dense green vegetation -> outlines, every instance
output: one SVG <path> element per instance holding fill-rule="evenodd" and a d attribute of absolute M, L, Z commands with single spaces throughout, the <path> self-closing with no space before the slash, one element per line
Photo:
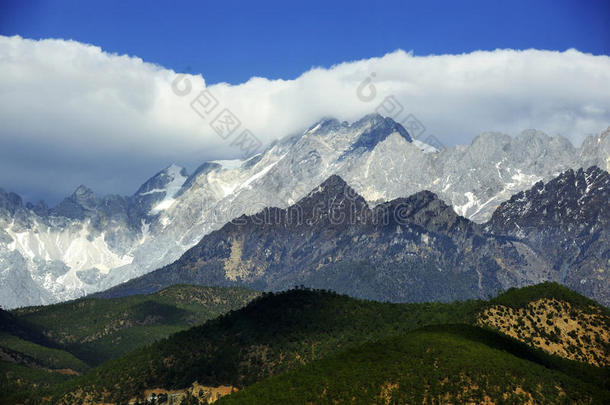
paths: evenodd
<path fill-rule="evenodd" d="M 18 318 L 42 333 L 47 337 L 91 365 L 96 365 L 172 334 L 216 317 L 231 310 L 240 308 L 259 294 L 247 289 L 177 285 L 150 295 L 140 295 L 121 298 L 106 299 L 86 298 L 54 305 L 22 308 L 11 312 Z"/>
<path fill-rule="evenodd" d="M 45 369 L 31 367 L 12 363 L 13 362 L 0 361 L 0 404 L 5 405 L 13 405 L 23 403 L 39 404 L 46 393 L 71 378 L 72 376 L 56 372 L 51 372 Z"/>
<path fill-rule="evenodd" d="M 240 308 L 260 293 L 240 288 L 217 288 L 196 286 L 176 285 L 153 294 L 111 299 L 87 298 L 54 305 L 22 308 L 9 312 L 0 310 L 0 403 L 16 403 L 18 398 L 27 398 L 35 391 L 41 396 L 74 376 L 108 360 L 152 343 L 171 334 L 205 322 L 231 310 Z"/>
<path fill-rule="evenodd" d="M 311 361 L 364 343 L 399 334 L 427 325 L 461 322 L 472 322 L 475 309 L 482 303 L 472 301 L 449 304 L 396 304 L 359 300 L 335 293 L 300 289 L 278 294 L 266 294 L 244 308 L 186 331 L 178 333 L 153 345 L 108 362 L 72 382 L 71 391 L 77 387 L 88 387 L 97 399 L 116 401 L 126 400 L 147 387 L 183 388 L 196 381 L 203 385 L 228 385 L 244 387 L 271 375 L 286 371 Z M 102 398 L 102 391 L 112 391 L 108 397 Z"/>
<path fill-rule="evenodd" d="M 372 342 L 403 334 L 425 326 L 461 323 L 474 324 L 478 313 L 491 303 L 482 301 L 471 301 L 447 303 L 394 304 L 360 300 L 329 292 L 299 289 L 279 294 L 265 294 L 242 309 L 208 322 L 204 325 L 176 334 L 155 344 L 109 362 L 72 381 L 64 389 L 74 392 L 82 388 L 95 399 L 119 402 L 135 396 L 145 388 L 185 388 L 195 381 L 208 386 L 229 385 L 243 388 L 273 375 L 279 374 L 319 359 Z M 561 288 L 553 284 L 541 286 L 538 295 L 530 289 L 527 293 L 537 298 L 557 293 Z M 589 375 L 591 367 L 570 362 L 581 375 Z M 521 298 L 515 291 L 510 291 L 507 300 Z M 521 305 L 516 300 L 513 305 Z"/>
<path fill-rule="evenodd" d="M 519 309 L 540 298 L 554 298 L 568 301 L 579 308 L 599 305 L 555 284 L 547 283 L 522 289 L 512 289 L 492 300 L 436 303 L 395 304 L 361 300 L 331 292 L 301 288 L 281 293 L 264 293 L 244 307 L 134 350 L 66 381 L 39 385 L 38 394 L 30 395 L 31 403 L 40 403 L 42 397 L 53 397 L 52 402 L 71 404 L 82 403 L 84 398 L 92 401 L 120 403 L 141 395 L 145 389 L 183 389 L 196 381 L 203 386 L 234 386 L 245 391 L 230 396 L 231 401 L 267 400 L 271 403 L 298 402 L 307 391 L 298 389 L 299 384 L 312 389 L 311 395 L 325 391 L 327 396 L 311 400 L 322 403 L 328 398 L 342 400 L 341 392 L 353 381 L 363 389 L 350 388 L 346 391 L 363 403 L 380 394 L 383 384 L 397 385 L 398 403 L 410 395 L 453 395 L 459 384 L 474 383 L 479 389 L 462 393 L 465 399 L 485 394 L 496 396 L 501 379 L 505 378 L 517 392 L 508 396 L 505 401 L 519 400 L 523 390 L 534 399 L 546 397 L 562 400 L 605 397 L 609 386 L 607 370 L 545 354 L 497 332 L 464 326 L 476 324 L 478 314 L 493 305 L 507 305 Z M 122 349 L 137 341 L 150 342 L 189 319 L 201 309 L 191 307 L 200 287 L 179 286 L 149 296 L 61 304 L 55 312 L 43 307 L 14 311 L 20 320 L 35 326 L 46 325 L 45 334 L 56 339 L 71 337 L 81 339 L 108 328 L 127 314 L 130 324 L 98 339 L 89 357 L 78 351 L 81 358 L 94 358 L 97 349 L 104 355 L 117 352 L 117 341 Z M 421 363 L 428 348 L 444 367 L 424 368 Z M 422 368 L 422 375 L 410 373 L 386 374 L 399 369 L 401 364 Z M 449 377 L 451 382 L 426 382 L 428 392 L 416 387 L 425 377 L 431 381 L 441 375 Z M 82 309 L 90 317 L 83 326 L 69 315 Z M 342 376 L 332 388 L 325 379 L 315 380 L 316 375 Z M 295 397 L 274 397 L 273 389 L 284 387 Z M 366 367 L 372 370 L 370 390 L 362 379 L 367 376 Z M 560 381 L 560 391 L 545 382 L 551 379 Z M 451 380 L 454 370 L 462 378 L 461 372 L 470 380 Z M 354 362 L 341 367 L 345 356 L 355 358 Z M 531 381 L 544 381 L 543 388 L 533 387 Z M 253 293 L 242 290 L 240 297 L 251 298 Z M 146 323 L 152 316 L 163 321 Z M 219 305 L 219 299 L 203 300 Z M 468 366 L 481 372 L 468 373 Z M 241 291 L 227 289 L 227 293 L 236 294 Z"/>
<path fill-rule="evenodd" d="M 595 385 L 596 380 L 583 379 L 570 367 L 572 362 L 557 359 L 493 332 L 465 325 L 446 325 L 427 328 L 354 348 L 337 355 L 328 357 L 284 374 L 269 378 L 219 400 L 218 404 L 270 405 L 275 404 L 333 404 L 340 403 L 363 404 L 418 403 L 481 403 L 488 399 L 507 404 L 519 404 L 531 401 L 538 403 L 609 403 L 610 392 Z"/>
<path fill-rule="evenodd" d="M 525 307 L 531 302 L 543 298 L 554 299 L 569 303 L 586 312 L 591 312 L 592 308 L 596 312 L 600 310 L 604 313 L 610 315 L 610 309 L 606 308 L 595 301 L 556 283 L 550 282 L 546 282 L 532 286 L 517 288 L 511 288 L 489 301 L 489 305 L 504 305 L 516 309 Z"/>
<path fill-rule="evenodd" d="M 86 363 L 67 351 L 48 347 L 28 341 L 6 333 L 0 333 L 0 351 L 14 353 L 16 356 L 21 355 L 22 358 L 28 358 L 37 365 L 51 369 L 70 369 L 79 372 L 86 371 L 89 367 Z"/>

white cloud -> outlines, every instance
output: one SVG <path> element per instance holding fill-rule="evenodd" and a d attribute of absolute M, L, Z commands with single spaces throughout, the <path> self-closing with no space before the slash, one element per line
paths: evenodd
<path fill-rule="evenodd" d="M 31 40 L 0 35 L 0 187 L 21 192 L 28 198 L 46 195 L 56 199 L 83 182 L 101 193 L 113 192 L 129 194 L 151 173 L 172 161 L 193 168 L 206 159 L 239 157 L 240 149 L 229 144 L 236 134 L 227 140 L 221 139 L 189 105 L 192 100 L 205 85 L 204 77 L 186 75 L 192 86 L 191 94 L 180 97 L 173 93 L 171 84 L 177 77 L 176 72 L 143 61 L 139 58 L 106 53 L 98 47 L 65 40 Z M 590 133 L 599 133 L 610 124 L 610 57 L 586 54 L 573 50 L 562 52 L 531 50 L 510 50 L 482 51 L 458 55 L 418 56 L 400 50 L 381 57 L 339 64 L 330 68 L 315 68 L 292 80 L 271 80 L 256 77 L 240 85 L 216 84 L 209 87 L 210 92 L 249 129 L 264 142 L 302 130 L 324 115 L 351 121 L 373 111 L 386 96 L 393 95 L 406 107 L 403 115 L 412 113 L 435 135 L 446 144 L 467 143 L 478 133 L 489 130 L 505 132 L 514 135 L 527 128 L 536 128 L 551 134 L 562 134 L 578 144 Z M 365 103 L 356 96 L 356 88 L 374 72 L 375 99 Z"/>

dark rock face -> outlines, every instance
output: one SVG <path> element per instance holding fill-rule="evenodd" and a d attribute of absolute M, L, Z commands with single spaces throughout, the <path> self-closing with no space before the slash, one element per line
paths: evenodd
<path fill-rule="evenodd" d="M 371 114 L 364 117 L 358 121 L 352 124 L 352 127 L 364 129 L 361 134 L 351 148 L 344 153 L 345 156 L 355 152 L 372 150 L 376 145 L 386 139 L 391 133 L 399 133 L 407 142 L 412 142 L 413 140 L 404 127 L 390 118 L 385 118 L 378 114 Z M 323 123 L 322 129 L 325 126 L 330 126 L 329 122 L 338 127 L 341 124 L 336 120 L 330 120 Z M 347 122 L 341 125 L 347 126 Z"/>
<path fill-rule="evenodd" d="M 23 202 L 20 196 L 15 193 L 11 192 L 7 192 L 0 188 L 0 215 L 4 213 L 4 214 L 8 213 L 14 215 L 16 211 L 23 207 Z"/>
<path fill-rule="evenodd" d="M 54 215 L 75 219 L 84 219 L 88 213 L 94 213 L 99 203 L 92 190 L 82 185 L 76 189 L 72 195 L 61 202 L 54 211 Z"/>
<path fill-rule="evenodd" d="M 483 298 L 504 288 L 540 282 L 550 277 L 550 265 L 518 238 L 494 235 L 486 232 L 482 226 L 458 215 L 433 193 L 425 191 L 370 208 L 365 201 L 338 176 L 333 176 L 288 209 L 267 208 L 255 215 L 239 217 L 204 238 L 173 264 L 99 294 L 108 297 L 154 291 L 177 282 L 210 285 L 243 285 L 266 290 L 282 290 L 301 284 L 316 288 L 325 288 L 363 298 L 394 301 L 446 301 L 470 298 Z"/>
<path fill-rule="evenodd" d="M 541 182 L 535 184 L 531 189 L 514 195 L 510 200 L 503 203 L 494 213 L 486 228 L 490 231 L 522 238 L 540 255 L 546 257 L 552 266 L 553 280 L 558 281 L 575 290 L 594 298 L 607 305 L 610 301 L 610 237 L 610 173 L 594 166 L 587 169 L 569 170 L 545 184 Z"/>
<path fill-rule="evenodd" d="M 572 234 L 579 234 L 585 231 L 589 233 L 592 228 L 607 228 L 610 224 L 610 211 L 608 207 L 610 199 L 610 174 L 595 166 L 586 169 L 568 170 L 546 184 L 538 182 L 530 189 L 516 194 L 497 208 L 489 222 L 494 231 L 516 233 L 519 229 L 526 233 L 532 230 L 545 229 L 555 229 Z"/>

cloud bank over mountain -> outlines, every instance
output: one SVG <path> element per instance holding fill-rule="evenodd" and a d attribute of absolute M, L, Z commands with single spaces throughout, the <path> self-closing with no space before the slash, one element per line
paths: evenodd
<path fill-rule="evenodd" d="M 29 200 L 45 197 L 53 203 L 83 182 L 101 194 L 112 192 L 130 194 L 152 172 L 172 162 L 193 168 L 205 160 L 240 157 L 243 153 L 245 136 L 254 136 L 264 145 L 282 136 L 302 131 L 324 115 L 351 121 L 374 111 L 386 97 L 393 96 L 404 108 L 397 121 L 411 114 L 425 126 L 427 134 L 433 134 L 445 144 L 468 143 L 481 131 L 498 131 L 514 135 L 528 128 L 536 128 L 552 135 L 561 134 L 577 145 L 589 134 L 598 133 L 610 125 L 610 57 L 585 54 L 578 51 L 506 50 L 480 51 L 467 54 L 419 56 L 399 50 L 381 57 L 346 62 L 327 68 L 313 68 L 295 79 L 277 80 L 255 77 L 242 84 L 213 83 L 206 88 L 205 78 L 200 75 L 184 75 L 131 56 L 111 54 L 95 46 L 64 40 L 33 40 L 0 35 L 0 187 L 18 192 Z M 226 108 L 241 125 L 231 134 L 221 124 L 227 116 Z M 213 119 L 224 111 L 219 122 Z"/>

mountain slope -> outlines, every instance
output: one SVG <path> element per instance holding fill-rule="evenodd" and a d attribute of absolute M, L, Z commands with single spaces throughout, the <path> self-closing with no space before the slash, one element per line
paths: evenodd
<path fill-rule="evenodd" d="M 434 300 L 447 301 L 469 298 L 484 298 L 503 289 L 555 280 L 605 304 L 610 303 L 610 281 L 607 270 L 610 263 L 609 216 L 610 175 L 596 166 L 586 170 L 567 171 L 547 183 L 539 182 L 532 189 L 519 193 L 501 205 L 488 223 L 481 226 L 460 216 L 433 193 L 426 191 L 369 208 L 368 203 L 338 176 L 332 176 L 295 204 L 286 209 L 266 208 L 255 215 L 238 217 L 220 229 L 209 234 L 172 264 L 98 294 L 105 297 L 121 296 L 152 291 L 179 282 L 207 285 L 244 285 L 257 289 L 278 291 L 302 284 L 314 288 L 327 288 L 356 297 L 397 302 Z"/>
<path fill-rule="evenodd" d="M 35 390 L 48 390 L 53 386 L 57 385 L 89 368 L 83 361 L 66 351 L 35 328 L 8 312 L 0 309 L 0 404 L 12 404 L 27 400 Z"/>
<path fill-rule="evenodd" d="M 15 310 L 11 313 L 20 320 L 41 333 L 47 338 L 81 358 L 91 365 L 97 365 L 104 361 L 158 340 L 171 334 L 214 318 L 222 314 L 239 308 L 260 294 L 256 292 L 239 288 L 204 287 L 180 285 L 175 285 L 151 295 L 140 295 L 110 300 L 85 298 L 70 302 L 40 307 L 29 307 Z"/>
<path fill-rule="evenodd" d="M 451 303 L 395 304 L 364 301 L 321 291 L 294 290 L 279 294 L 266 294 L 240 310 L 173 336 L 152 346 L 108 362 L 56 390 L 64 399 L 63 403 L 78 403 L 85 397 L 99 401 L 114 402 L 139 396 L 146 389 L 184 389 L 195 383 L 210 387 L 229 386 L 241 389 L 266 378 L 361 345 L 399 335 L 427 325 L 444 325 L 456 323 L 475 324 L 485 311 L 501 303 L 518 308 L 530 308 L 529 303 L 544 299 L 556 299 L 586 313 L 599 311 L 607 336 L 609 315 L 607 310 L 581 296 L 555 284 L 546 284 L 518 290 L 512 290 L 490 302 L 472 301 Z M 536 362 L 550 368 L 600 387 L 608 385 L 606 371 L 581 363 L 535 352 Z M 499 338 L 494 338 L 484 344 L 501 341 L 500 348 L 516 354 L 515 347 L 521 347 L 518 357 L 524 358 L 525 343 L 517 346 Z"/>
<path fill-rule="evenodd" d="M 205 285 L 243 285 L 257 289 L 278 291 L 302 284 L 314 288 L 329 288 L 338 292 L 369 299 L 412 302 L 434 300 L 447 301 L 470 298 L 482 298 L 507 287 L 536 283 L 546 279 L 544 260 L 534 255 L 529 248 L 518 240 L 483 233 L 480 225 L 461 217 L 432 193 L 424 192 L 369 208 L 365 200 L 338 176 L 332 176 L 288 209 L 267 208 L 253 216 L 242 216 L 206 236 L 177 261 L 170 265 L 101 293 L 103 298 L 155 291 L 169 285 L 182 282 Z"/>
<path fill-rule="evenodd" d="M 477 222 L 485 222 L 498 205 L 515 193 L 529 187 L 539 180 L 548 180 L 566 169 L 596 165 L 604 169 L 610 169 L 610 131 L 588 138 L 580 148 L 575 148 L 565 139 L 529 130 L 514 138 L 500 134 L 487 133 L 479 136 L 469 146 L 453 146 L 441 152 L 425 153 L 401 126 L 390 119 L 372 114 L 350 124 L 331 119 L 322 120 L 301 134 L 295 134 L 273 143 L 260 154 L 243 161 L 206 161 L 191 176 L 173 164 L 151 178 L 132 196 L 107 196 L 99 199 L 86 187 L 80 187 L 56 208 L 50 209 L 43 203 L 25 205 L 17 195 L 0 191 L 0 305 L 9 308 L 50 303 L 70 299 L 108 288 L 173 262 L 210 232 L 242 214 L 252 215 L 269 206 L 285 208 L 293 204 L 333 174 L 338 174 L 369 202 L 377 203 L 407 196 L 428 189 L 453 207 L 457 213 Z"/>
<path fill-rule="evenodd" d="M 502 204 L 494 213 L 486 227 L 491 232 L 510 235 L 523 239 L 541 255 L 549 259 L 554 275 L 552 279 L 568 286 L 607 305 L 610 301 L 610 173 L 595 166 L 586 169 L 568 170 L 547 183 L 539 182 L 530 189 L 517 194 Z"/>

